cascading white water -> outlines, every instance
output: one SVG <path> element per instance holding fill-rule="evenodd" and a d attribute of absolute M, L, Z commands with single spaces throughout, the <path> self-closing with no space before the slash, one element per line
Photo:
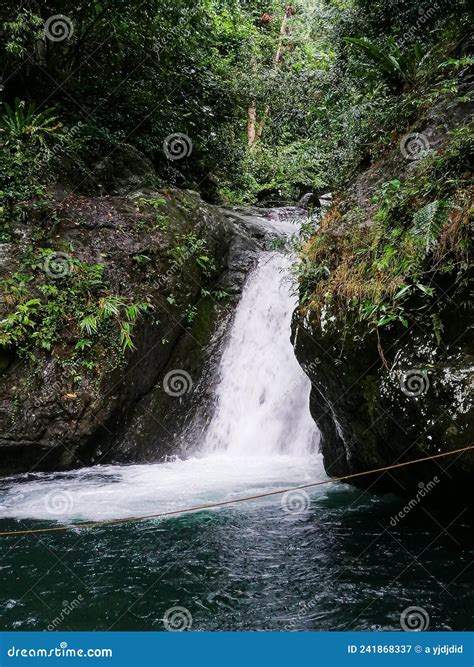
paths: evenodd
<path fill-rule="evenodd" d="M 0 516 L 22 519 L 26 518 L 65 521 L 99 520 L 167 511 L 304 483 L 324 477 L 321 457 L 314 452 L 318 437 L 316 428 L 309 412 L 310 383 L 295 359 L 290 339 L 290 322 L 295 303 L 289 278 L 289 259 L 276 252 L 262 253 L 257 267 L 248 278 L 219 367 L 219 380 L 216 392 L 216 410 L 203 442 L 195 444 L 195 456 L 184 461 L 179 459 L 165 463 L 126 466 L 106 465 L 65 473 L 25 475 L 4 485 L 0 492 Z M 293 225 L 282 223 L 279 229 L 289 233 L 294 231 Z M 262 502 L 280 502 L 273 498 Z"/>
<path fill-rule="evenodd" d="M 308 407 L 310 383 L 295 358 L 289 336 L 292 314 L 296 305 L 296 298 L 292 296 L 289 275 L 290 259 L 279 253 L 262 253 L 257 269 L 249 276 L 237 310 L 230 337 L 223 355 L 220 367 L 220 380 L 217 390 L 217 407 L 203 446 L 204 452 L 225 451 L 230 455 L 239 456 L 288 454 L 305 457 L 314 448 L 317 432 Z"/>

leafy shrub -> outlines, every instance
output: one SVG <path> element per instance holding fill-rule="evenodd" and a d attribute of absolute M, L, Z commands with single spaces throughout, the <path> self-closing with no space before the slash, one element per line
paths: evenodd
<path fill-rule="evenodd" d="M 351 44 L 356 46 L 360 51 L 368 57 L 371 64 L 375 69 L 375 71 L 382 75 L 397 93 L 406 82 L 412 83 L 415 81 L 420 70 L 420 66 L 430 53 L 423 49 L 422 45 L 418 43 L 402 52 L 393 39 L 387 40 L 383 49 L 370 40 L 350 37 L 345 37 L 346 41 Z"/>
<path fill-rule="evenodd" d="M 129 298 L 111 294 L 100 295 L 105 289 L 103 265 L 82 263 L 76 260 L 72 263 L 72 271 L 59 280 L 45 282 L 43 270 L 45 259 L 55 253 L 52 249 L 47 248 L 40 251 L 27 261 L 21 272 L 1 282 L 5 301 L 11 310 L 0 322 L 0 347 L 15 349 L 22 357 L 33 359 L 42 351 L 50 352 L 55 344 L 68 340 L 77 353 L 81 353 L 100 343 L 109 343 L 116 337 L 123 352 L 134 349 L 133 336 L 135 325 L 140 317 L 151 309 L 151 305 L 146 302 L 135 303 Z M 27 298 L 36 292 L 35 298 Z"/>
<path fill-rule="evenodd" d="M 355 321 L 365 322 L 366 332 L 400 321 L 406 327 L 413 316 L 413 302 L 418 315 L 432 307 L 435 294 L 441 301 L 446 287 L 440 288 L 438 281 L 442 274 L 450 276 L 450 283 L 462 290 L 469 271 L 471 195 L 462 167 L 472 139 L 469 134 L 459 131 L 454 133 L 442 153 L 429 156 L 420 164 L 416 174 L 404 180 L 394 179 L 381 184 L 373 195 L 374 211 L 352 209 L 351 202 L 340 198 L 323 219 L 319 232 L 310 237 L 302 251 L 302 261 L 299 267 L 302 308 L 319 319 L 330 314 L 339 322 L 346 321 L 348 326 Z"/>
<path fill-rule="evenodd" d="M 4 104 L 5 112 L 0 118 L 0 132 L 5 133 L 2 137 L 5 146 L 12 146 L 23 140 L 44 144 L 47 138 L 58 135 L 58 130 L 62 125 L 55 114 L 55 110 L 51 107 L 40 112 L 35 111 L 35 103 L 26 104 L 17 98 L 13 108 L 7 103 Z"/>

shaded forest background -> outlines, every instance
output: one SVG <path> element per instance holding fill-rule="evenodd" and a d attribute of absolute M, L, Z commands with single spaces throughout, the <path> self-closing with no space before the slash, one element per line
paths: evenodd
<path fill-rule="evenodd" d="M 89 191 L 104 188 L 97 165 L 125 143 L 134 146 L 151 160 L 164 183 L 199 190 L 207 200 L 235 203 L 284 203 L 294 201 L 307 191 L 331 191 L 344 185 L 362 164 L 372 162 L 392 140 L 395 127 L 405 132 L 422 107 L 458 85 L 460 70 L 470 70 L 473 61 L 467 57 L 470 20 L 467 1 L 355 0 L 296 0 L 290 5 L 277 0 L 142 0 L 99 0 L 39 2 L 3 2 L 3 38 L 0 52 L 4 111 L 10 109 L 10 127 L 3 116 L 4 153 L 1 160 L 8 179 L 2 190 L 6 204 L 40 193 L 43 182 L 67 178 L 79 189 Z M 184 160 L 171 160 L 162 147 L 166 138 L 175 133 L 187 135 L 193 150 Z M 48 34 L 44 24 L 57 14 L 64 19 L 57 32 Z M 19 100 L 16 134 L 11 126 L 15 100 Z"/>

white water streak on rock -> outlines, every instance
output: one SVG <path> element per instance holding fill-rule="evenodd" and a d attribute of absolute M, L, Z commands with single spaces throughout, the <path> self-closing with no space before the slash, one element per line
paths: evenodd
<path fill-rule="evenodd" d="M 223 451 L 236 456 L 291 454 L 302 457 L 314 450 L 317 443 L 317 432 L 309 411 L 310 382 L 296 360 L 290 340 L 291 319 L 296 303 L 296 297 L 292 295 L 289 274 L 290 259 L 278 253 L 263 253 L 256 269 L 249 277 L 236 313 L 229 341 L 222 357 L 219 384 L 217 388 L 217 407 L 204 444 L 204 451 Z"/>

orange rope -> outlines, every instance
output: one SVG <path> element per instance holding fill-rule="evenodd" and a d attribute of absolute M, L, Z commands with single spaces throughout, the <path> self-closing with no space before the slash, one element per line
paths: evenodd
<path fill-rule="evenodd" d="M 87 523 L 73 524 L 47 528 L 29 529 L 14 531 L 0 532 L 1 537 L 42 533 L 63 532 L 72 529 L 80 529 L 140 521 L 145 520 L 168 517 L 198 511 L 203 511 L 219 507 L 231 505 L 292 492 L 356 478 L 370 474 L 374 474 L 421 463 L 465 452 L 474 449 L 474 444 L 460 449 L 389 466 L 343 476 L 330 478 L 316 482 L 269 492 L 223 501 L 153 514 L 105 520 Z"/>

